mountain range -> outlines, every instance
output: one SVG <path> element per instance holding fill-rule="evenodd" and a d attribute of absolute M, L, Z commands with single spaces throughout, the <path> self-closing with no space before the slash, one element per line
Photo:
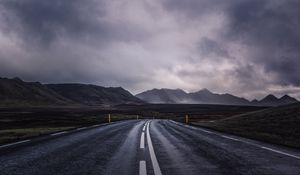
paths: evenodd
<path fill-rule="evenodd" d="M 199 91 L 191 93 L 187 93 L 180 89 L 154 89 L 143 92 L 135 96 L 121 87 L 105 87 L 89 84 L 67 83 L 69 84 L 43 84 L 39 82 L 25 82 L 18 78 L 0 78 L 0 106 L 45 106 L 54 105 L 58 106 L 62 105 L 66 106 L 71 105 L 98 106 L 108 106 L 122 104 L 136 104 L 153 103 L 176 104 L 214 104 L 237 105 L 266 106 L 279 106 L 298 102 L 295 98 L 285 95 L 280 98 L 278 98 L 273 95 L 269 95 L 261 100 L 256 100 L 250 101 L 246 99 L 229 94 L 217 94 L 212 92 L 207 89 L 203 89 Z"/>
<path fill-rule="evenodd" d="M 180 104 L 216 104 L 235 105 L 239 105 L 262 106 L 279 106 L 299 102 L 295 98 L 285 95 L 280 98 L 278 98 L 271 94 L 266 96 L 261 100 L 256 100 L 250 101 L 244 98 L 239 97 L 229 94 L 217 94 L 212 92 L 207 89 L 203 89 L 199 91 L 190 93 L 186 93 L 186 92 L 180 89 L 166 89 L 154 89 L 143 92 L 135 95 L 142 100 L 149 103 L 157 103 Z"/>
<path fill-rule="evenodd" d="M 9 79 L 7 78 L 0 78 L 0 106 L 33 106 L 56 105 L 86 105 L 93 106 L 106 105 L 129 104 L 139 104 L 144 102 L 136 97 L 126 90 L 120 87 L 105 87 L 93 85 L 83 84 L 42 84 L 38 82 L 25 82 L 18 78 Z"/>

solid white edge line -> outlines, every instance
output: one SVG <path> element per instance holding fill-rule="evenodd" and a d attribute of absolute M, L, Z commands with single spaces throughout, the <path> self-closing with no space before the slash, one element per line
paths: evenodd
<path fill-rule="evenodd" d="M 146 161 L 140 161 L 139 164 L 139 175 L 147 175 L 146 165 Z"/>
<path fill-rule="evenodd" d="M 64 131 L 63 131 L 61 132 L 51 134 L 51 136 L 55 136 L 60 135 L 68 132 Z"/>
<path fill-rule="evenodd" d="M 147 139 L 148 147 L 150 155 L 150 157 L 151 159 L 154 172 L 155 175 L 162 175 L 159 164 L 158 163 L 154 150 L 152 143 L 152 142 L 149 130 L 149 127 L 150 121 L 147 126 Z"/>
<path fill-rule="evenodd" d="M 300 157 L 298 156 L 297 156 L 287 153 L 281 151 L 266 147 L 262 146 L 260 147 L 263 149 L 264 149 L 274 152 L 288 156 L 298 159 L 300 159 Z"/>
<path fill-rule="evenodd" d="M 259 148 L 260 148 L 271 151 L 284 155 L 298 159 L 300 159 L 300 156 L 298 156 L 284 152 L 270 148 L 263 146 L 262 146 L 258 144 L 252 143 L 248 141 L 237 139 L 227 136 L 218 134 L 219 133 L 212 132 L 199 128 L 196 129 L 209 133 L 214 134 L 218 136 L 222 136 L 221 137 L 237 141 L 247 144 L 258 147 Z M 175 120 L 174 122 L 173 120 L 172 122 L 176 124 Z M 184 124 L 183 126 L 185 126 Z"/>
<path fill-rule="evenodd" d="M 82 130 L 87 128 L 88 127 L 84 127 L 80 128 L 75 129 L 77 130 Z"/>
<path fill-rule="evenodd" d="M 142 130 L 145 131 L 146 124 L 144 125 Z"/>
<path fill-rule="evenodd" d="M 202 129 L 200 129 L 201 131 L 211 134 L 213 134 L 213 132 Z"/>
<path fill-rule="evenodd" d="M 24 140 L 22 141 L 17 142 L 4 145 L 0 146 L 0 148 L 3 148 L 15 145 L 28 142 L 31 140 Z"/>
<path fill-rule="evenodd" d="M 241 141 L 239 139 L 233 138 L 228 136 L 222 135 L 221 136 L 221 137 L 232 140 L 237 141 Z"/>
<path fill-rule="evenodd" d="M 142 132 L 140 142 L 140 149 L 144 149 L 145 147 L 144 136 L 144 132 Z"/>

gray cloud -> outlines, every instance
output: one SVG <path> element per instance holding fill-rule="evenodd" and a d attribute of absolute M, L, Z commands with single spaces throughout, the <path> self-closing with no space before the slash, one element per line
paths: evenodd
<path fill-rule="evenodd" d="M 230 56 L 228 52 L 225 47 L 221 46 L 223 45 L 217 41 L 212 40 L 206 37 L 205 37 L 201 39 L 199 43 L 199 49 L 202 54 L 209 56 L 222 57 L 222 58 L 227 57 L 225 58 L 230 58 Z"/>
<path fill-rule="evenodd" d="M 268 1 L 249 1 L 235 4 L 229 9 L 230 29 L 228 33 L 230 40 L 236 41 L 249 47 L 249 50 L 251 50 L 250 57 L 247 61 L 253 61 L 254 63 L 263 65 L 266 72 L 276 74 L 277 78 L 276 83 L 284 84 L 300 85 L 300 73 L 298 68 L 300 65 L 299 59 L 300 53 L 299 49 L 300 47 L 300 10 L 299 12 L 300 4 L 298 1 Z"/>
<path fill-rule="evenodd" d="M 18 76 L 31 81 L 54 82 L 73 82 L 94 83 L 107 86 L 123 86 L 135 93 L 147 89 L 158 87 L 182 88 L 191 92 L 205 87 L 218 92 L 228 92 L 250 98 L 258 97 L 268 93 L 274 93 L 278 95 L 287 92 L 299 97 L 300 75 L 299 67 L 300 45 L 300 3 L 295 0 L 282 1 L 278 0 L 231 0 L 227 1 L 217 0 L 189 0 L 185 1 L 177 0 L 116 0 L 112 1 L 92 0 L 54 0 L 50 1 L 32 0 L 21 1 L 13 0 L 1 0 L 0 5 L 0 75 L 9 77 Z"/>

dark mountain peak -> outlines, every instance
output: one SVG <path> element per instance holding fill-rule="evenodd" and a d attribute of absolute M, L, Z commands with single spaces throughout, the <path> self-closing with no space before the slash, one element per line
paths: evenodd
<path fill-rule="evenodd" d="M 206 88 L 204 88 L 200 90 L 195 93 L 209 94 L 214 94 Z"/>
<path fill-rule="evenodd" d="M 259 105 L 266 106 L 276 106 L 281 105 L 280 102 L 280 100 L 272 94 L 269 94 L 260 101 L 259 100 Z"/>
<path fill-rule="evenodd" d="M 283 96 L 279 99 L 284 100 L 296 100 L 296 99 L 286 94 L 286 95 Z"/>
<path fill-rule="evenodd" d="M 23 79 L 22 81 L 19 77 L 16 77 L 12 78 L 12 80 L 20 82 L 23 82 Z"/>
<path fill-rule="evenodd" d="M 285 104 L 294 103 L 298 102 L 298 100 L 294 98 L 289 96 L 290 95 L 285 95 L 281 97 L 280 100 L 281 102 Z"/>
<path fill-rule="evenodd" d="M 142 100 L 146 101 L 150 103 L 172 103 L 170 104 L 179 103 L 184 103 L 187 93 L 180 89 L 166 89 L 168 88 L 156 89 L 157 88 L 150 90 L 137 94 L 136 97 L 140 98 Z"/>
<path fill-rule="evenodd" d="M 278 98 L 272 94 L 267 95 L 265 98 L 264 98 L 260 101 L 267 100 L 278 100 Z"/>
<path fill-rule="evenodd" d="M 291 98 L 289 95 L 286 94 L 284 95 L 279 99 L 284 99 Z"/>
<path fill-rule="evenodd" d="M 250 102 L 253 103 L 257 103 L 260 102 L 256 99 L 254 99 Z"/>

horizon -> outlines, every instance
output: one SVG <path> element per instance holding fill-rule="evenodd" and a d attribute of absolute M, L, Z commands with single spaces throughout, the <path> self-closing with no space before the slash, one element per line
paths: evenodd
<path fill-rule="evenodd" d="M 44 83 L 80 83 L 114 87 L 119 85 L 134 94 L 158 87 L 183 89 L 187 92 L 193 92 L 205 88 L 218 93 L 227 93 L 248 99 L 258 99 L 268 94 L 273 94 L 277 97 L 287 94 L 300 100 L 300 63 L 299 59 L 300 33 L 299 13 L 300 3 L 293 0 L 282 1 L 278 0 L 249 1 L 191 0 L 183 2 L 179 0 L 141 0 L 98 1 L 90 0 L 82 1 L 78 0 L 70 1 L 55 0 L 51 1 L 29 0 L 25 1 L 9 0 L 2 0 L 0 4 L 0 76 L 9 77 L 18 77 L 27 81 L 38 81 Z"/>
<path fill-rule="evenodd" d="M 195 91 L 188 91 L 184 89 L 178 88 L 166 88 L 162 87 L 160 88 L 156 87 L 148 89 L 146 89 L 142 91 L 137 93 L 133 93 L 129 90 L 121 86 L 103 86 L 101 87 L 110 88 L 118 88 L 120 87 L 128 91 L 133 95 L 135 96 L 142 93 L 149 91 L 156 90 L 165 90 L 163 89 L 170 90 L 180 90 L 188 94 L 191 93 L 195 93 L 203 90 L 207 90 L 212 93 L 215 94 L 221 95 L 224 94 L 229 94 L 238 97 L 243 98 L 249 101 L 250 102 L 254 100 L 258 100 L 259 101 L 265 98 L 270 95 L 272 95 L 279 99 L 287 95 L 290 97 L 297 99 L 299 102 L 300 100 L 298 98 L 288 94 L 284 94 L 280 96 L 273 94 L 266 94 L 258 98 L 254 98 L 250 99 L 245 97 L 236 95 L 236 94 L 224 92 L 216 92 L 212 91 L 209 89 L 205 88 L 201 88 Z M 46 83 L 45 83 L 37 81 L 28 81 L 21 79 L 23 78 L 15 77 L 0 77 L 0 79 L 19 79 L 24 82 L 38 82 L 44 84 L 48 84 Z M 93 85 L 102 86 L 100 85 L 87 83 L 83 83 L 70 82 L 66 83 L 49 83 L 52 84 L 80 84 L 89 85 Z"/>

